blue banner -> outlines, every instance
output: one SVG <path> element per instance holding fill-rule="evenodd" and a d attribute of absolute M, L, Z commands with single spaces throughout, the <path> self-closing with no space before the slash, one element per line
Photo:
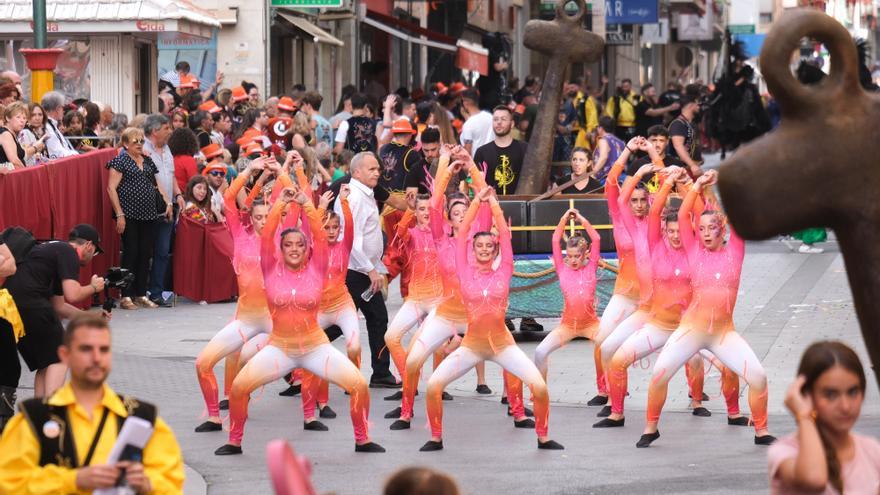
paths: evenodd
<path fill-rule="evenodd" d="M 606 23 L 611 24 L 649 24 L 658 22 L 658 0 L 606 0 Z"/>

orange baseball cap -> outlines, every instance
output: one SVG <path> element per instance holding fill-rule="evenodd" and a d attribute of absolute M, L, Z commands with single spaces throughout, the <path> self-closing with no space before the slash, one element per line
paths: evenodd
<path fill-rule="evenodd" d="M 447 93 L 449 89 L 443 82 L 439 82 L 435 83 L 435 89 L 438 95 L 443 95 Z"/>
<path fill-rule="evenodd" d="M 202 175 L 205 176 L 209 175 L 212 171 L 221 171 L 225 174 L 227 173 L 228 169 L 227 165 L 220 160 L 214 160 L 207 165 L 202 172 Z"/>
<path fill-rule="evenodd" d="M 237 86 L 232 88 L 232 100 L 235 102 L 242 101 L 248 99 L 249 97 L 246 90 L 241 86 Z"/>
<path fill-rule="evenodd" d="M 294 112 L 298 110 L 298 106 L 294 100 L 291 97 L 285 96 L 281 97 L 277 105 L 278 109 L 290 112 Z"/>
<path fill-rule="evenodd" d="M 246 145 L 243 149 L 243 154 L 246 156 L 257 153 L 262 153 L 263 149 L 261 144 L 255 141 L 253 141 Z"/>
<path fill-rule="evenodd" d="M 211 114 L 220 113 L 222 109 L 217 103 L 212 100 L 209 100 L 199 105 L 199 110 L 205 111 Z"/>
<path fill-rule="evenodd" d="M 242 135 L 236 142 L 240 146 L 245 146 L 254 141 L 262 136 L 260 132 L 252 128 L 245 131 Z"/>
<path fill-rule="evenodd" d="M 467 90 L 467 86 L 464 84 L 460 82 L 456 82 L 451 85 L 450 90 L 451 94 L 457 94 Z"/>
<path fill-rule="evenodd" d="M 416 130 L 410 121 L 406 118 L 402 118 L 395 121 L 391 130 L 392 134 L 416 134 Z"/>
<path fill-rule="evenodd" d="M 202 154 L 208 159 L 214 158 L 223 154 L 223 150 L 218 144 L 214 143 L 210 143 L 210 144 L 202 148 L 201 149 Z"/>
<path fill-rule="evenodd" d="M 194 76 L 190 74 L 180 76 L 180 83 L 179 87 L 183 89 L 187 88 L 192 89 L 198 87 L 198 79 Z"/>

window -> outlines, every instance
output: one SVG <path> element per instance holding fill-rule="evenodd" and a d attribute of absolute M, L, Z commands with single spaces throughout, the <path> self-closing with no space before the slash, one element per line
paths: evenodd
<path fill-rule="evenodd" d="M 772 12 L 768 12 L 766 13 L 760 13 L 759 18 L 760 25 L 761 24 L 769 24 L 773 22 L 773 16 Z"/>
<path fill-rule="evenodd" d="M 512 6 L 509 6 L 508 11 L 508 15 L 509 29 L 513 32 L 516 28 L 516 7 Z"/>
<path fill-rule="evenodd" d="M 495 0 L 488 0 L 488 20 L 490 21 L 495 21 L 496 4 Z"/>

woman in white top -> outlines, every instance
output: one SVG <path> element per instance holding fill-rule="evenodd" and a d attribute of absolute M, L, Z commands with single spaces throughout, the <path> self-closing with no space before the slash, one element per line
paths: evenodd
<path fill-rule="evenodd" d="M 35 152 L 27 155 L 25 162 L 25 166 L 32 166 L 48 160 L 48 155 L 43 140 L 46 133 L 46 125 L 47 117 L 42 107 L 39 103 L 32 102 L 28 106 L 30 116 L 26 125 L 21 131 L 18 136 L 19 142 L 25 149 L 35 148 Z M 41 145 L 37 145 L 38 141 Z"/>

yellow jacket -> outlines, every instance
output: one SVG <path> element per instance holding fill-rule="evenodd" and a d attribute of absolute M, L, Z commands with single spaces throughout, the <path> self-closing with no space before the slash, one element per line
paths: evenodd
<path fill-rule="evenodd" d="M 584 94 L 580 91 L 574 100 L 579 102 L 583 100 L 585 123 L 585 128 L 582 128 L 579 119 L 575 120 L 574 128 L 578 131 L 576 136 L 575 147 L 591 148 L 588 136 L 598 125 L 598 116 L 599 112 L 595 98 L 591 95 L 587 96 L 584 100 Z"/>
<path fill-rule="evenodd" d="M 636 119 L 635 108 L 638 104 L 640 100 L 639 96 L 635 92 L 631 92 L 625 97 L 620 97 L 621 107 L 618 115 L 616 124 L 622 127 L 635 127 L 636 123 Z M 605 111 L 606 115 L 613 118 L 616 108 L 617 96 L 610 96 L 606 105 Z"/>
<path fill-rule="evenodd" d="M 88 494 L 76 487 L 77 470 L 57 465 L 39 466 L 40 447 L 27 418 L 20 412 L 10 420 L 0 439 L 0 494 Z M 78 461 L 82 463 L 92 442 L 105 407 L 110 413 L 96 447 L 91 465 L 103 464 L 108 457 L 117 437 L 117 419 L 129 416 L 126 407 L 117 395 L 105 383 L 103 400 L 92 412 L 91 417 L 76 400 L 71 386 L 68 382 L 49 399 L 49 405 L 66 406 L 69 424 L 67 432 L 72 431 Z M 153 494 L 182 494 L 184 475 L 182 455 L 174 434 L 164 421 L 157 416 L 152 436 L 143 451 L 144 470 L 151 483 Z"/>

